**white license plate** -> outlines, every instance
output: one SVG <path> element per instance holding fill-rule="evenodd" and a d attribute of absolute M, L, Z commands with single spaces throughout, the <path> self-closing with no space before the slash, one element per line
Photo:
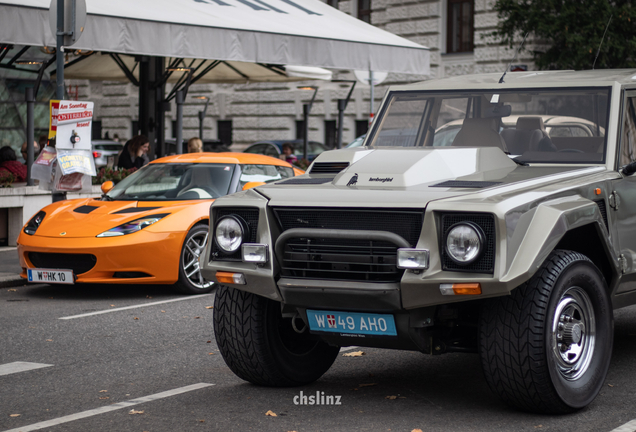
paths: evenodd
<path fill-rule="evenodd" d="M 74 284 L 73 270 L 49 269 L 27 269 L 28 281 L 36 283 L 61 284 Z"/>
<path fill-rule="evenodd" d="M 396 328 L 393 315 L 387 314 L 344 312 L 328 311 L 306 310 L 307 314 L 310 330 L 315 331 L 355 335 L 370 335 L 397 336 Z"/>

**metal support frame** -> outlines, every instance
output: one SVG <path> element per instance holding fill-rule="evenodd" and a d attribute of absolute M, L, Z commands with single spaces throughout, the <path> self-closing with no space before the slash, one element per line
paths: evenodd
<path fill-rule="evenodd" d="M 309 115 L 318 91 L 318 87 L 308 86 L 304 87 L 298 87 L 301 89 L 311 89 L 315 90 L 309 103 L 303 105 L 303 159 L 308 161 L 308 125 Z"/>
<path fill-rule="evenodd" d="M 207 111 L 209 104 L 210 98 L 206 96 L 197 96 L 196 98 L 202 99 L 205 98 L 206 102 L 203 110 L 198 112 L 199 126 L 199 139 L 203 140 L 204 121 Z"/>
<path fill-rule="evenodd" d="M 336 148 L 338 149 L 342 148 L 343 125 L 344 119 L 344 112 L 349 102 L 354 89 L 356 84 L 356 80 L 331 80 L 333 82 L 352 83 L 351 87 L 345 99 L 338 99 L 337 103 L 338 113 L 338 136 L 336 142 Z"/>
<path fill-rule="evenodd" d="M 177 120 L 175 145 L 176 143 L 176 154 L 183 154 L 183 140 L 182 136 L 183 116 L 183 105 L 185 98 L 185 94 L 183 90 L 176 91 Z"/>
<path fill-rule="evenodd" d="M 25 90 L 25 96 L 27 107 L 27 120 L 26 135 L 27 157 L 27 186 L 34 186 L 34 181 L 31 175 L 34 158 L 34 148 L 33 144 L 34 140 L 34 105 L 35 103 L 34 88 L 28 86 Z"/>

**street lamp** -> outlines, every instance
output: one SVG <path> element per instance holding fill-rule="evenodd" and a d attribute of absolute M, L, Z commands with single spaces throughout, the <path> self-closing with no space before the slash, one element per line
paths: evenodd
<path fill-rule="evenodd" d="M 298 89 L 301 90 L 313 90 L 314 92 L 310 101 L 308 104 L 303 104 L 303 159 L 308 161 L 308 118 L 319 87 L 311 86 L 299 86 Z"/>
<path fill-rule="evenodd" d="M 203 110 L 198 112 L 199 124 L 199 137 L 202 141 L 203 139 L 203 124 L 209 104 L 210 98 L 206 96 L 193 96 L 193 99 L 205 100 L 205 105 Z"/>
<path fill-rule="evenodd" d="M 337 103 L 338 111 L 338 132 L 336 144 L 336 148 L 341 149 L 342 145 L 343 127 L 344 113 L 348 104 L 356 84 L 356 80 L 332 80 L 332 82 L 350 83 L 351 85 L 349 92 L 345 99 L 338 99 Z M 342 87 L 347 87 L 343 85 Z"/>

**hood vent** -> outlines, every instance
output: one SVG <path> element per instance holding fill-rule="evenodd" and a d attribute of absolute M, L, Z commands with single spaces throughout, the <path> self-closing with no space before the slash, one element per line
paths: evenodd
<path fill-rule="evenodd" d="M 79 207 L 78 207 L 72 211 L 79 213 L 86 214 L 90 213 L 99 207 L 84 205 Z"/>
<path fill-rule="evenodd" d="M 312 184 L 312 185 L 328 183 L 332 182 L 333 178 L 306 178 L 300 177 L 298 178 L 294 178 L 277 183 L 277 185 L 286 184 L 284 185 L 298 184 L 296 185 L 305 184 Z"/>
<path fill-rule="evenodd" d="M 153 210 L 160 208 L 161 207 L 131 207 L 129 208 L 125 208 L 116 212 L 112 213 L 113 214 L 119 214 L 136 213 L 148 211 Z"/>
<path fill-rule="evenodd" d="M 339 173 L 345 169 L 349 166 L 349 162 L 315 162 L 309 174 L 331 174 L 335 175 Z"/>
<path fill-rule="evenodd" d="M 476 181 L 447 181 L 435 184 L 428 187 L 436 187 L 459 188 L 486 188 L 502 184 L 502 182 L 477 181 Z"/>

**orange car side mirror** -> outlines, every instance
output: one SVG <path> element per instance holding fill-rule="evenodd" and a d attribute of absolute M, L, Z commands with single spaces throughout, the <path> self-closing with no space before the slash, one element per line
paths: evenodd
<path fill-rule="evenodd" d="M 109 192 L 114 186 L 114 182 L 112 181 L 107 181 L 101 184 L 101 191 L 105 194 Z"/>
<path fill-rule="evenodd" d="M 248 182 L 244 185 L 242 189 L 243 191 L 256 187 L 261 186 L 266 184 L 265 182 L 253 181 L 252 182 Z"/>

